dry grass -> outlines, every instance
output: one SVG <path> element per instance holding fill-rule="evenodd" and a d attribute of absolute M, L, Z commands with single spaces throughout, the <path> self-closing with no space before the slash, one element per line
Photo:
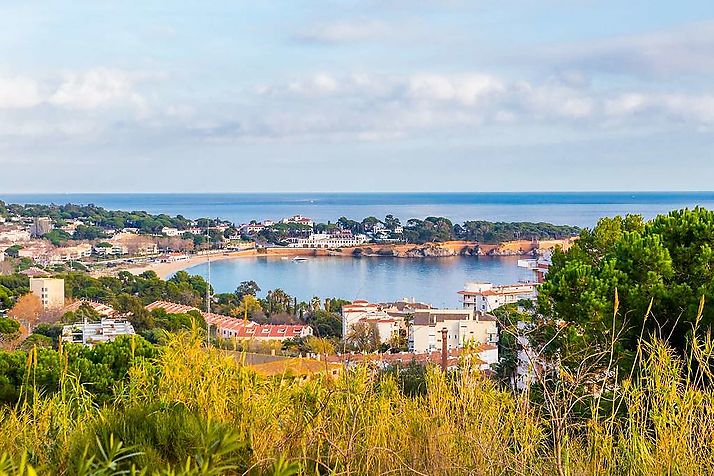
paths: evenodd
<path fill-rule="evenodd" d="M 389 376 L 377 384 L 374 376 L 363 367 L 334 378 L 324 377 L 301 383 L 287 379 L 263 379 L 220 351 L 203 349 L 201 335 L 186 333 L 173 337 L 155 363 L 133 365 L 128 382 L 117 386 L 114 403 L 99 408 L 93 405 L 90 393 L 71 375 L 63 374 L 60 392 L 20 403 L 14 408 L 2 408 L 0 415 L 0 474 L 32 474 L 31 464 L 39 474 L 116 474 L 123 470 L 146 474 L 197 474 L 466 475 L 595 474 L 640 475 L 663 474 L 694 475 L 709 474 L 714 466 L 714 391 L 695 379 L 685 378 L 688 363 L 677 358 L 660 342 L 643 347 L 640 377 L 626 382 L 615 391 L 621 409 L 619 416 L 560 424 L 556 443 L 549 413 L 525 396 L 502 390 L 476 370 L 465 366 L 449 378 L 434 368 L 427 373 L 428 392 L 424 396 L 406 397 Z M 706 340 L 692 358 L 708 358 L 712 343 Z M 31 354 L 28 363 L 30 379 L 34 362 Z"/>

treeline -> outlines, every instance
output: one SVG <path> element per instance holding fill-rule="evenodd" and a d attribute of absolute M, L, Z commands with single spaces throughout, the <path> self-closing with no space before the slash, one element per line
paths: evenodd
<path fill-rule="evenodd" d="M 557 225 L 541 222 L 537 223 L 529 222 L 511 222 L 467 221 L 462 224 L 455 224 L 450 219 L 443 217 L 428 217 L 423 220 L 419 219 L 409 219 L 403 225 L 398 218 L 388 215 L 382 220 L 372 216 L 365 218 L 361 221 L 355 221 L 342 217 L 333 225 L 317 224 L 316 229 L 328 231 L 337 227 L 350 230 L 353 234 L 364 233 L 375 233 L 375 230 L 384 230 L 389 237 L 409 243 L 420 244 L 431 242 L 442 242 L 455 240 L 478 241 L 484 243 L 499 243 L 504 241 L 558 239 L 574 236 L 581 230 L 577 227 L 566 225 Z"/>
<path fill-rule="evenodd" d="M 163 227 L 172 227 L 181 230 L 186 229 L 191 226 L 191 221 L 180 215 L 174 217 L 164 214 L 153 215 L 144 211 L 134 211 L 130 212 L 115 210 L 109 210 L 92 204 L 86 205 L 67 204 L 63 205 L 21 204 L 10 204 L 0 201 L 0 216 L 7 217 L 11 216 L 32 217 L 50 217 L 57 226 L 62 226 L 67 220 L 82 219 L 87 219 L 89 223 L 82 230 L 78 230 L 80 235 L 73 238 L 78 239 L 94 239 L 102 236 L 103 229 L 111 229 L 136 228 L 142 233 L 159 233 Z"/>

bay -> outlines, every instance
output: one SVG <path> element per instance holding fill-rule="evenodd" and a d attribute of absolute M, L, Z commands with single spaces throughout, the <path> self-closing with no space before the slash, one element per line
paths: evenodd
<path fill-rule="evenodd" d="M 372 257 L 358 258 L 329 257 L 312 257 L 305 261 L 295 261 L 278 257 L 240 258 L 211 262 L 211 280 L 216 292 L 233 292 L 239 283 L 246 280 L 255 280 L 261 288 L 263 297 L 269 289 L 279 288 L 303 301 L 309 301 L 313 296 L 342 298 L 350 300 L 364 299 L 374 302 L 385 302 L 406 298 L 428 303 L 438 307 L 460 307 L 460 297 L 457 293 L 467 281 L 484 281 L 499 284 L 509 284 L 533 278 L 529 271 L 517 266 L 518 257 L 508 256 L 455 257 L 435 258 L 394 258 Z M 204 263 L 187 269 L 189 273 L 207 277 L 208 265 Z"/>

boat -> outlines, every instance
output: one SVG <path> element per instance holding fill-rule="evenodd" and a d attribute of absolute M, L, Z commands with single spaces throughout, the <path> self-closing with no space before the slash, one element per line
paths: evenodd
<path fill-rule="evenodd" d="M 308 259 L 307 257 L 301 256 L 296 256 L 291 260 L 298 262 L 303 261 L 307 261 Z"/>

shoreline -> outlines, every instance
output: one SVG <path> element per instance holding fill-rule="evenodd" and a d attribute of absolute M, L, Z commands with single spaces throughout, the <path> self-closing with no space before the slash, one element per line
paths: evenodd
<path fill-rule="evenodd" d="M 219 261 L 249 257 L 265 257 L 304 256 L 316 257 L 331 256 L 354 258 L 358 257 L 371 258 L 437 258 L 459 256 L 531 256 L 535 253 L 549 250 L 559 246 L 567 249 L 574 239 L 563 239 L 561 240 L 546 240 L 539 242 L 519 241 L 494 244 L 480 244 L 476 242 L 454 241 L 438 243 L 428 243 L 420 245 L 408 244 L 368 244 L 358 247 L 345 248 L 338 250 L 307 248 L 268 248 L 261 252 L 254 248 L 243 250 L 191 255 L 188 259 L 170 262 L 154 262 L 131 267 L 124 267 L 113 269 L 112 274 L 122 271 L 127 271 L 133 274 L 140 274 L 147 271 L 154 271 L 160 278 L 165 279 L 177 272 L 211 261 Z M 415 250 L 420 251 L 429 250 L 435 248 L 446 251 L 450 254 L 417 256 L 407 254 Z M 353 254 L 355 249 L 371 249 L 372 253 L 357 256 Z M 396 254 L 382 254 L 378 252 L 387 250 Z M 471 252 L 477 248 L 481 251 L 478 253 Z"/>

